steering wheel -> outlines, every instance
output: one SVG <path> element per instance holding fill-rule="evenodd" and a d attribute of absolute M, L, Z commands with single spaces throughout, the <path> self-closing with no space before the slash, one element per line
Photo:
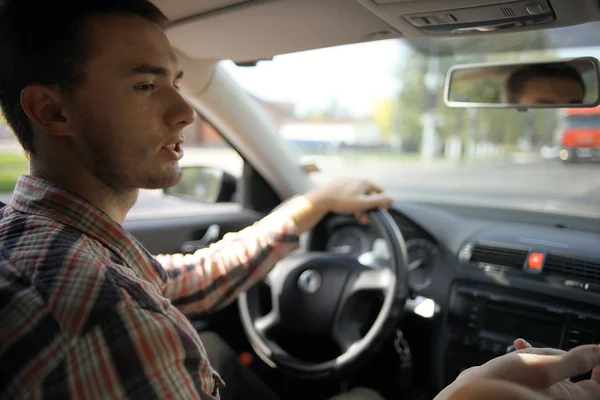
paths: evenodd
<path fill-rule="evenodd" d="M 272 302 L 271 311 L 264 316 L 260 316 L 259 291 L 256 286 L 239 296 L 238 303 L 242 324 L 251 345 L 259 357 L 269 365 L 282 370 L 291 375 L 307 378 L 320 378 L 340 374 L 360 365 L 391 334 L 402 316 L 409 292 L 408 281 L 407 255 L 403 236 L 390 214 L 385 209 L 378 209 L 367 213 L 371 225 L 386 242 L 390 256 L 389 267 L 376 269 L 362 265 L 354 258 L 322 252 L 300 252 L 282 259 L 264 280 L 270 289 Z M 290 355 L 267 335 L 276 327 L 309 334 L 327 335 L 337 343 L 342 353 L 334 359 L 323 362 L 312 362 L 304 361 Z M 365 313 L 357 312 L 364 303 L 364 297 L 355 295 L 364 292 L 375 292 L 384 296 L 382 307 L 372 325 L 365 334 L 361 336 L 361 327 L 368 321 Z"/>

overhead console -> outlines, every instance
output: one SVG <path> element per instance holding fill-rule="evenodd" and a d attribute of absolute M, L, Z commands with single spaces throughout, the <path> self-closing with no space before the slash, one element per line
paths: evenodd
<path fill-rule="evenodd" d="M 356 0 L 375 14 L 408 37 L 431 36 L 445 37 L 459 35 L 471 35 L 488 33 L 543 29 L 581 24 L 600 17 L 600 10 L 596 1 L 590 0 L 582 0 L 577 2 L 578 7 L 574 8 L 571 0 L 417 0 Z"/>
<path fill-rule="evenodd" d="M 482 6 L 454 9 L 447 9 L 433 12 L 402 15 L 403 18 L 417 28 L 426 33 L 439 33 L 450 34 L 472 32 L 487 32 L 549 23 L 556 20 L 556 16 L 550 4 L 545 0 L 523 0 Z"/>

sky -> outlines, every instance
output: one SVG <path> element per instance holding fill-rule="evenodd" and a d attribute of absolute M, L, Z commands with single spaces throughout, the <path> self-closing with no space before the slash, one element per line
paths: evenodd
<path fill-rule="evenodd" d="M 339 107 L 358 116 L 368 116 L 376 103 L 380 100 L 394 97 L 398 91 L 400 81 L 397 76 L 402 58 L 406 51 L 400 41 L 396 40 L 381 41 L 349 45 L 290 54 L 275 57 L 273 61 L 262 61 L 255 67 L 238 67 L 231 61 L 223 62 L 224 66 L 246 90 L 265 100 L 294 102 L 300 114 L 316 109 L 326 109 L 330 107 L 334 98 Z"/>

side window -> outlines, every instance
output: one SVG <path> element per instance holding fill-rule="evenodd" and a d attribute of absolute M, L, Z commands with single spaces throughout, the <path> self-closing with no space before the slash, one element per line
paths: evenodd
<path fill-rule="evenodd" d="M 15 138 L 15 136 L 3 117 L 0 114 L 0 201 L 4 203 L 9 203 L 12 197 L 12 193 L 19 177 L 28 172 L 28 162 L 20 145 Z"/>
<path fill-rule="evenodd" d="M 219 203 L 232 203 L 238 201 L 238 182 L 243 172 L 243 158 L 228 143 L 212 124 L 202 117 L 198 115 L 195 122 L 187 127 L 183 131 L 185 142 L 183 147 L 184 155 L 180 163 L 183 170 L 183 176 L 178 184 L 164 191 L 166 195 L 193 202 L 208 205 Z"/>
<path fill-rule="evenodd" d="M 184 156 L 181 162 L 181 166 L 204 166 L 218 168 L 222 169 L 238 178 L 241 177 L 243 168 L 243 158 L 229 144 L 209 121 L 198 115 L 194 123 L 184 128 L 183 133 L 185 139 L 184 148 Z"/>

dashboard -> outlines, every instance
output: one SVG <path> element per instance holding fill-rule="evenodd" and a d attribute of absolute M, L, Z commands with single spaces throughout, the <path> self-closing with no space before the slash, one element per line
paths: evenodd
<path fill-rule="evenodd" d="M 429 321 L 427 335 L 421 328 L 411 336 L 428 340 L 417 344 L 414 354 L 429 354 L 425 374 L 433 373 L 431 385 L 440 389 L 452 381 L 462 370 L 485 362 L 506 352 L 516 337 L 523 337 L 535 345 L 567 349 L 583 344 L 600 342 L 600 225 L 598 221 L 570 216 L 448 205 L 412 203 L 395 203 L 390 212 L 403 235 L 407 246 L 410 286 L 413 292 L 435 302 L 437 311 Z M 313 251 L 326 251 L 352 256 L 375 268 L 384 267 L 381 244 L 374 230 L 352 217 L 330 215 L 312 232 L 309 246 Z M 411 326 L 403 326 L 409 338 Z"/>
<path fill-rule="evenodd" d="M 318 244 L 313 245 L 313 250 L 339 254 L 359 259 L 363 264 L 376 268 L 384 267 L 386 263 L 387 251 L 385 243 L 369 225 L 363 223 L 352 217 L 337 216 L 329 219 L 322 228 L 325 231 L 321 234 L 326 238 L 322 249 Z M 408 220 L 403 218 L 396 213 L 393 218 L 399 226 L 404 237 L 407 251 L 410 286 L 415 290 L 423 290 L 431 284 L 431 273 L 440 253 L 437 243 L 433 237 Z"/>

